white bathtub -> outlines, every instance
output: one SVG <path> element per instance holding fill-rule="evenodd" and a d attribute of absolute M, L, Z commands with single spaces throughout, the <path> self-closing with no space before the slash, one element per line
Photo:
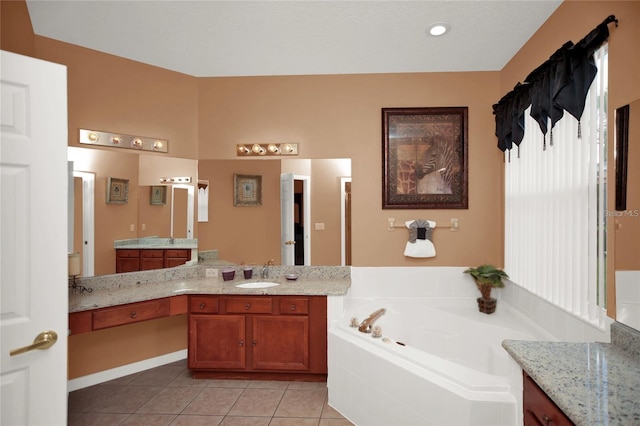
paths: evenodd
<path fill-rule="evenodd" d="M 474 297 L 354 297 L 350 296 L 343 299 L 341 316 L 335 313 L 329 328 L 329 374 L 328 378 L 329 404 L 358 426 L 378 425 L 517 425 L 522 423 L 522 371 L 501 346 L 503 339 L 538 340 L 553 340 L 552 336 L 545 332 L 505 303 L 499 303 L 496 313 L 489 315 L 478 312 Z M 386 308 L 386 313 L 374 324 L 381 327 L 383 338 L 375 338 L 348 326 L 353 316 L 360 322 L 378 308 Z"/>

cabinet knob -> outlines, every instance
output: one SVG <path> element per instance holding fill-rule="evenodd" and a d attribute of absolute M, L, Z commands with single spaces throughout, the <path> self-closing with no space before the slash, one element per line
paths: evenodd
<path fill-rule="evenodd" d="M 252 343 L 253 346 L 255 347 L 257 345 L 257 341 L 253 340 Z"/>
<path fill-rule="evenodd" d="M 552 418 L 545 414 L 543 414 L 542 419 L 544 423 L 544 426 L 550 426 L 548 425 L 552 424 Z"/>
<path fill-rule="evenodd" d="M 135 319 L 137 317 L 137 313 L 134 311 L 133 310 L 130 314 L 130 318 Z"/>
<path fill-rule="evenodd" d="M 248 302 L 245 306 L 245 310 L 249 310 L 251 308 L 251 304 L 249 303 Z"/>
<path fill-rule="evenodd" d="M 239 345 L 240 347 L 244 346 L 244 341 L 242 340 L 239 341 Z"/>
<path fill-rule="evenodd" d="M 204 309 L 206 306 L 206 304 L 204 303 L 202 303 L 199 305 L 200 309 Z"/>
<path fill-rule="evenodd" d="M 296 309 L 296 305 L 294 304 L 293 304 L 290 306 L 290 310 L 293 311 L 297 310 Z"/>

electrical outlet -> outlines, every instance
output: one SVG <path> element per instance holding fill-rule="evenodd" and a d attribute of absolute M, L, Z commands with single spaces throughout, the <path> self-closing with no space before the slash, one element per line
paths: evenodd
<path fill-rule="evenodd" d="M 206 267 L 205 272 L 206 277 L 210 278 L 214 278 L 218 277 L 218 269 L 212 268 L 207 268 Z"/>

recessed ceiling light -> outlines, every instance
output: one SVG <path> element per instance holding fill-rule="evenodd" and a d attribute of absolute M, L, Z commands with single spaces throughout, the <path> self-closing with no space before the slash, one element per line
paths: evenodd
<path fill-rule="evenodd" d="M 431 25 L 430 25 L 427 30 L 428 34 L 435 37 L 444 35 L 444 34 L 448 32 L 450 28 L 448 24 L 442 23 L 436 23 Z"/>

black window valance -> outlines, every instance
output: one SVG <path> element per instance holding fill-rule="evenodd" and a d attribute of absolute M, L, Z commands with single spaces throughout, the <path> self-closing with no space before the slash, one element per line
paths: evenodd
<path fill-rule="evenodd" d="M 531 106 L 530 115 L 538 124 L 545 137 L 545 149 L 546 147 L 546 133 L 550 132 L 550 144 L 553 143 L 551 131 L 556 123 L 563 117 L 565 111 L 580 121 L 584 109 L 587 93 L 597 73 L 593 54 L 609 37 L 608 24 L 615 22 L 617 27 L 618 22 L 614 15 L 610 15 L 600 24 L 576 44 L 569 40 L 546 61 L 527 76 L 523 82 L 518 84 L 497 103 L 492 106 L 496 122 L 495 134 L 498 139 L 498 148 L 503 151 L 511 150 L 515 144 L 518 148 L 524 137 L 525 110 Z"/>

